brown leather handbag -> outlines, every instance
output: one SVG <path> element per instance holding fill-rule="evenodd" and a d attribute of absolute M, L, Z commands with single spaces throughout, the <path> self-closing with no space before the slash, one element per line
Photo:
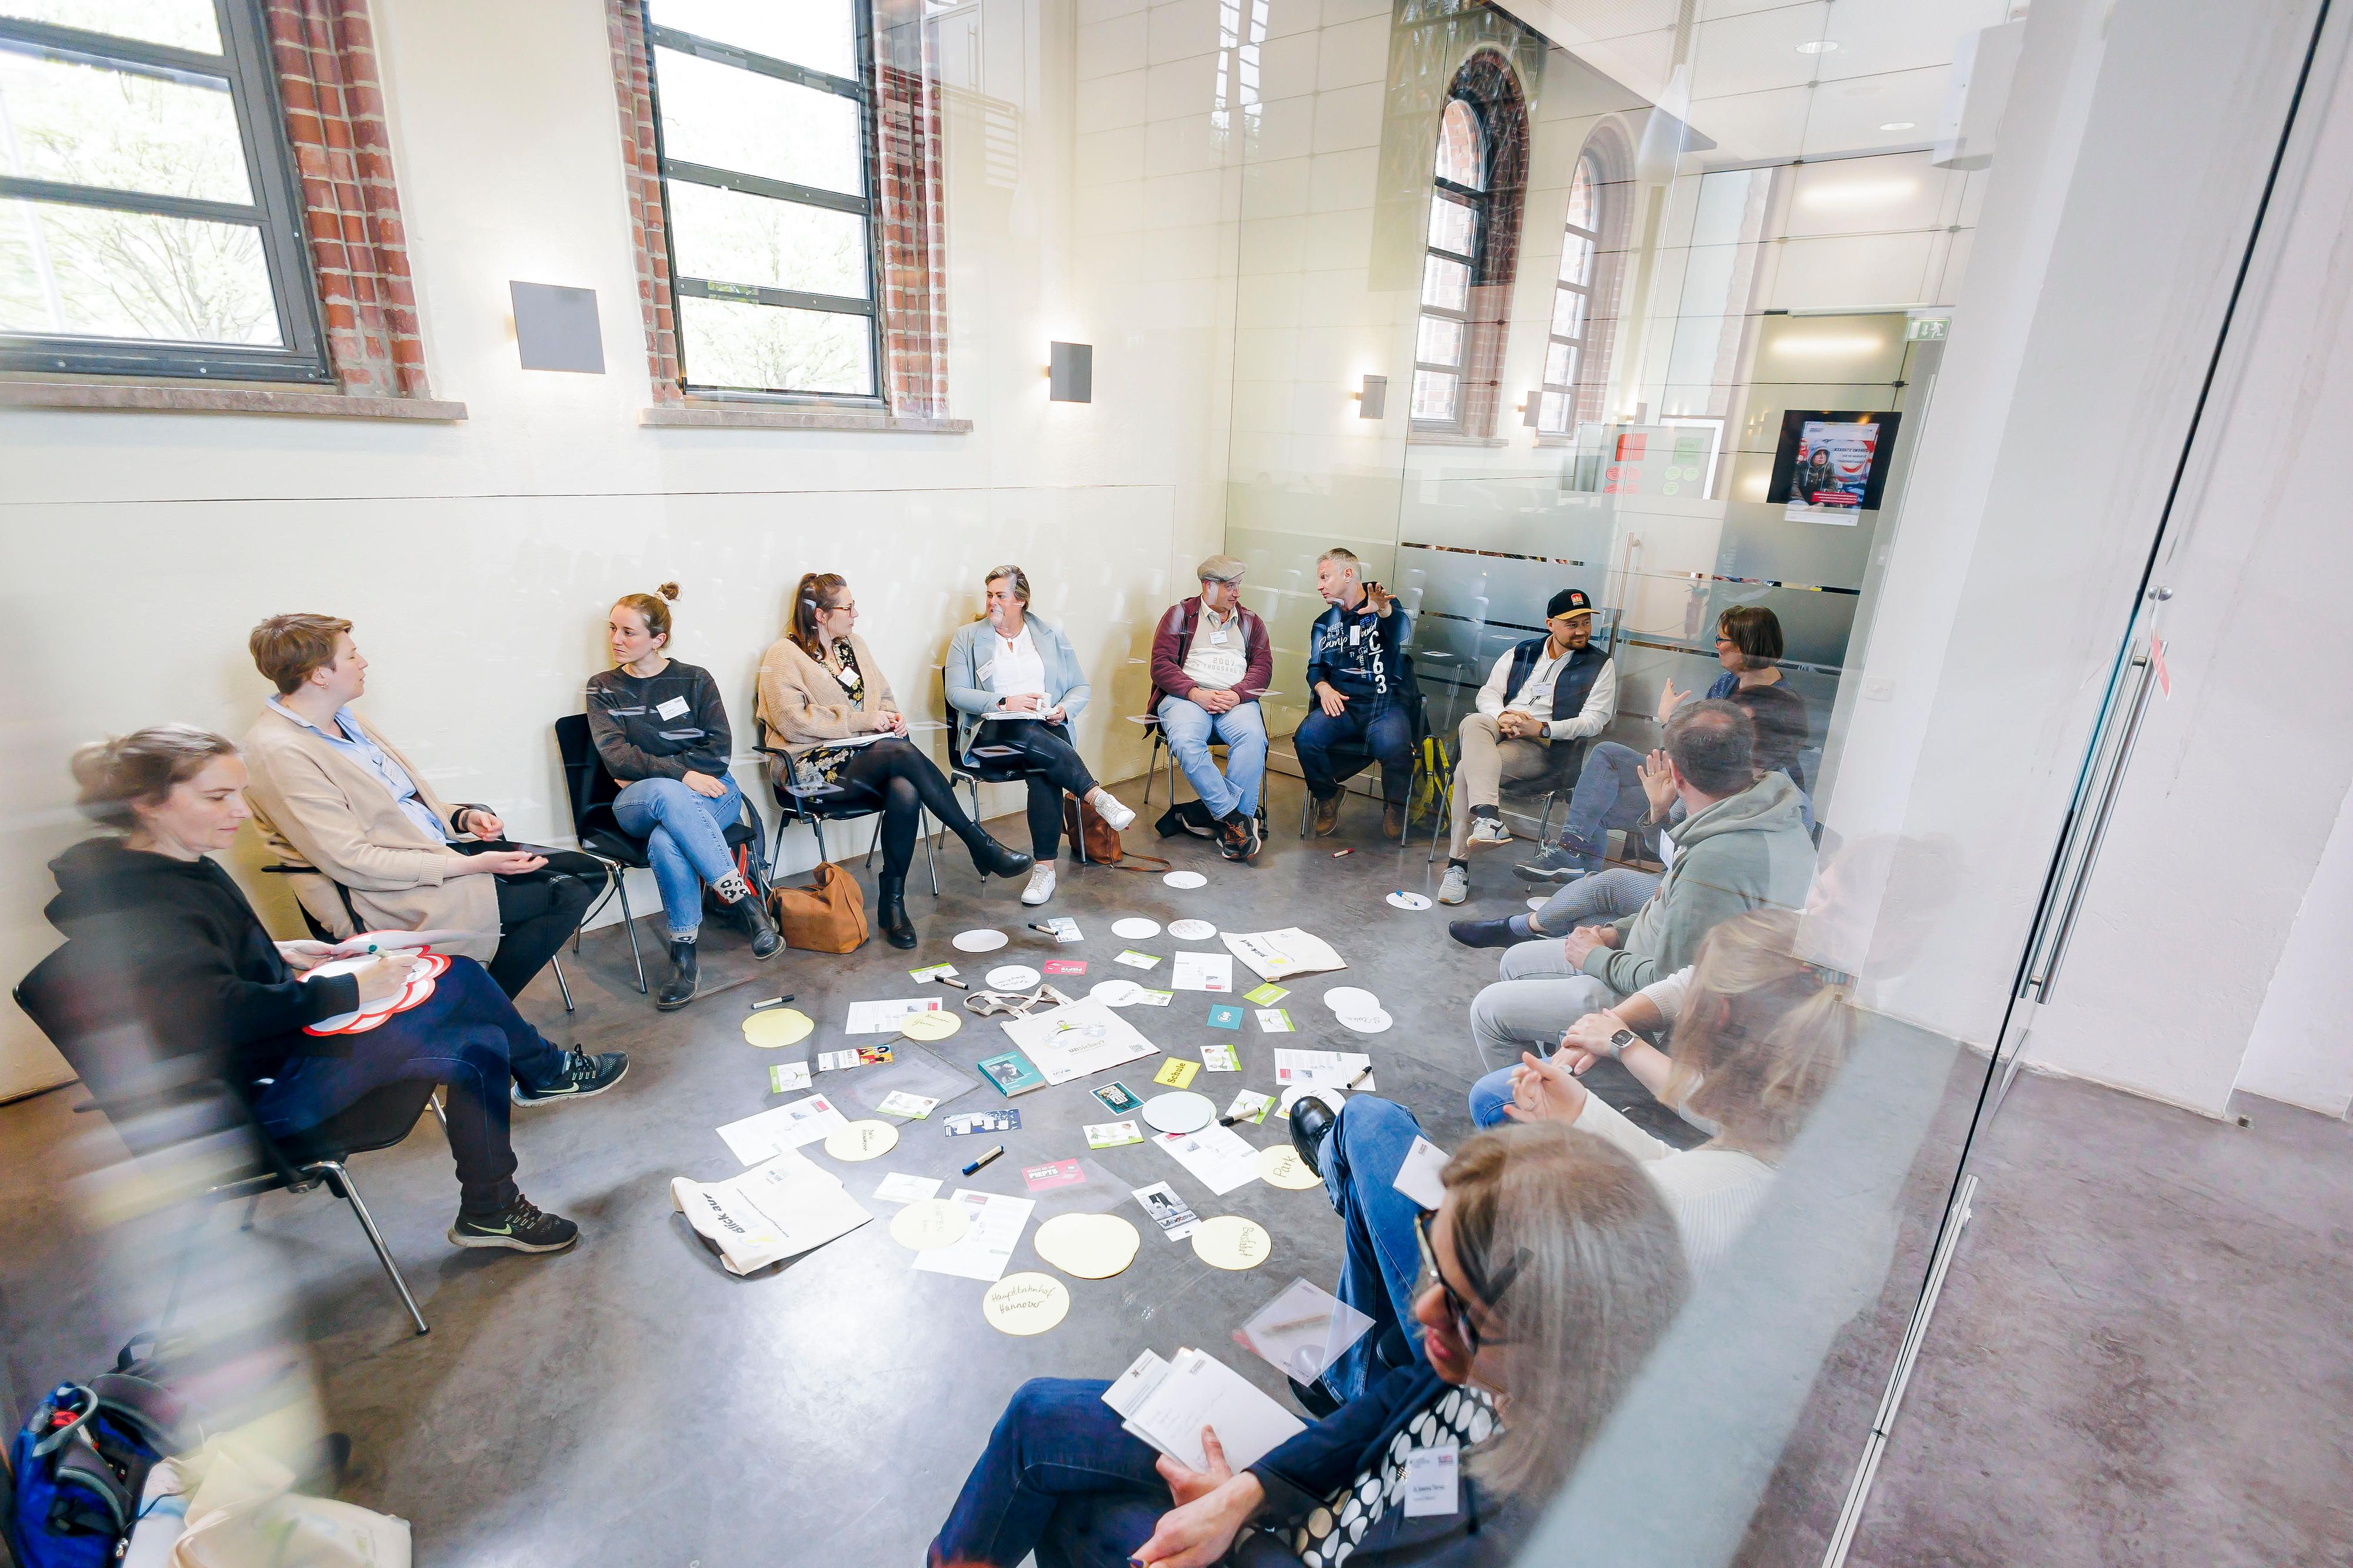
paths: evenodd
<path fill-rule="evenodd" d="M 867 938 L 871 931 L 862 893 L 853 876 L 830 862 L 817 866 L 811 886 L 805 888 L 775 887 L 771 891 L 777 926 L 788 948 L 839 954 L 854 952 Z"/>
<path fill-rule="evenodd" d="M 1139 871 L 1166 872 L 1173 862 L 1157 857 L 1127 854 L 1118 832 L 1084 799 L 1066 793 L 1062 803 L 1064 835 L 1074 845 L 1082 848 L 1087 862 Z"/>

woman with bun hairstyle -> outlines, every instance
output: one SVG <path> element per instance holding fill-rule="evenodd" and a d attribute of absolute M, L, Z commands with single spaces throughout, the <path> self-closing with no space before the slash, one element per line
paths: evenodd
<path fill-rule="evenodd" d="M 82 812 L 111 831 L 75 845 L 49 864 L 59 890 L 45 912 L 66 939 L 61 986 L 42 1000 L 44 1016 L 94 1042 L 110 1037 L 109 1058 L 142 1038 L 153 1047 L 153 1061 L 109 1059 L 108 1072 L 135 1079 L 145 1066 L 172 1087 L 221 1079 L 273 1137 L 295 1138 L 390 1084 L 427 1080 L 447 1086 L 446 1129 L 461 1190 L 460 1209 L 447 1236 L 455 1246 L 550 1253 L 577 1241 L 573 1222 L 541 1211 L 518 1191 L 509 1125 L 512 1105 L 590 1097 L 614 1086 L 628 1069 L 624 1055 L 561 1050 L 533 1029 L 472 958 L 452 957 L 427 999 L 357 1035 L 310 1035 L 305 1027 L 401 994 L 412 964 L 402 955 L 385 956 L 346 974 L 318 973 L 332 947 L 317 941 L 273 942 L 235 880 L 209 857 L 230 847 L 251 813 L 243 797 L 248 773 L 232 742 L 187 725 L 163 725 L 80 748 L 72 761 Z"/>
<path fill-rule="evenodd" d="M 938 767 L 906 737 L 907 725 L 879 661 L 854 630 L 859 613 L 846 580 L 837 574 L 805 574 L 795 591 L 789 630 L 765 653 L 758 676 L 758 715 L 767 744 L 790 754 L 770 759 L 771 774 L 781 786 L 807 769 L 845 792 L 828 800 L 840 805 L 881 812 L 884 868 L 879 879 L 880 925 L 891 945 L 910 950 L 918 941 L 903 905 L 904 886 L 922 816 L 926 809 L 964 842 L 980 873 L 1010 879 L 1028 873 L 1032 858 L 999 844 L 965 814 Z M 885 737 L 854 746 L 840 742 L 869 734 Z"/>
<path fill-rule="evenodd" d="M 590 678 L 585 698 L 591 735 L 608 771 L 623 786 L 612 807 L 621 830 L 644 840 L 669 923 L 671 973 L 656 995 L 658 1010 L 675 1011 L 691 1002 L 699 988 L 697 941 L 706 884 L 722 902 L 732 922 L 750 937 L 754 957 L 765 961 L 781 949 L 781 938 L 766 910 L 736 868 L 723 834 L 744 816 L 743 796 L 729 770 L 732 734 L 717 685 L 707 670 L 670 658 L 670 603 L 680 595 L 677 583 L 664 583 L 655 594 L 628 594 L 614 604 L 607 617 L 608 649 L 617 668 Z"/>

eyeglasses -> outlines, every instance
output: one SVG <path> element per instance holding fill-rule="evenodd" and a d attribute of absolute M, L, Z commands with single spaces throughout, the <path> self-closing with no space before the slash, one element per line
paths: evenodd
<path fill-rule="evenodd" d="M 1452 1323 L 1472 1357 L 1475 1358 L 1484 1342 L 1482 1336 L 1473 1321 L 1466 1298 L 1455 1289 L 1440 1268 L 1428 1228 L 1435 1211 L 1423 1209 L 1415 1213 L 1414 1230 L 1423 1270 L 1443 1293 Z M 1491 1299 L 1486 1304 L 1491 1310 L 1504 1296 L 1531 1256 L 1527 1249 L 1520 1248 L 1495 1276 Z"/>

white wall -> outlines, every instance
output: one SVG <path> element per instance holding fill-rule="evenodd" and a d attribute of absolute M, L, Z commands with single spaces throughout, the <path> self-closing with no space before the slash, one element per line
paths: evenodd
<path fill-rule="evenodd" d="M 2258 1014 L 2237 1076 L 2236 1089 L 2341 1117 L 2353 1108 L 2353 969 L 2344 960 L 2353 949 L 2353 792 L 2347 793 Z"/>
<path fill-rule="evenodd" d="M 644 429 L 636 421 L 649 401 L 604 9 L 596 0 L 487 7 L 441 0 L 375 0 L 397 171 L 435 393 L 467 403 L 471 417 L 454 426 L 163 414 L 12 412 L 0 428 L 0 520 L 11 570 L 1 591 L 20 654 L 5 715 L 9 804 L 0 970 L 19 974 L 56 940 L 40 916 L 47 858 L 78 837 L 63 761 L 77 742 L 168 719 L 242 732 L 265 695 L 243 652 L 246 630 L 266 614 L 303 608 L 349 616 L 375 669 L 365 708 L 451 795 L 497 802 L 519 834 L 561 839 L 566 816 L 548 726 L 601 663 L 598 631 L 614 595 L 680 581 L 678 656 L 714 669 L 745 748 L 752 676 L 802 570 L 847 573 L 886 673 L 911 710 L 936 708 L 937 666 L 955 625 L 976 612 L 980 572 L 1008 559 L 1028 566 L 1042 614 L 1070 629 L 1096 684 L 1081 740 L 1108 778 L 1136 772 L 1145 646 L 1172 585 L 1221 539 L 1224 367 L 1232 251 L 1228 202 L 1175 199 L 1185 174 L 1137 167 L 1117 192 L 1085 179 L 1071 121 L 1088 65 L 1106 45 L 1081 21 L 1141 8 L 1090 0 L 1084 18 L 1059 0 L 978 0 L 987 58 L 949 105 L 947 187 L 951 412 L 976 422 L 965 437 Z M 510 279 L 596 289 L 608 374 L 593 377 L 519 371 L 506 298 Z M 0 1098 L 63 1079 L 62 1066 L 13 1008 L 0 1026 Z M 1096 344 L 1094 404 L 1048 403 L 1045 345 L 1055 337 Z M 1178 135 L 1209 111 L 1206 95 L 1176 90 L 1147 104 L 1138 133 Z M 1086 243 L 1116 230 L 1149 266 L 1113 266 Z M 293 931 L 278 889 L 248 878 L 258 900 Z M 1213 15 L 1216 0 L 1181 0 L 1153 17 Z"/>

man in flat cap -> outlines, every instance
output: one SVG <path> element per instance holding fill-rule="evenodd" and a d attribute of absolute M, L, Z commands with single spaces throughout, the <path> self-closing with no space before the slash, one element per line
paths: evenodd
<path fill-rule="evenodd" d="M 1461 720 L 1452 789 L 1452 838 L 1439 902 L 1460 905 L 1468 896 L 1468 849 L 1507 844 L 1511 837 L 1498 807 L 1501 783 L 1537 776 L 1554 766 L 1553 747 L 1587 741 L 1599 733 L 1615 715 L 1617 682 L 1613 661 L 1591 642 L 1595 608 L 1583 590 L 1566 589 L 1553 595 L 1546 606 L 1546 637 L 1525 639 L 1498 658 L 1470 713 Z"/>
<path fill-rule="evenodd" d="M 1161 828 L 1214 833 L 1226 859 L 1247 860 L 1261 847 L 1258 814 L 1269 740 L 1258 699 L 1271 685 L 1272 657 L 1270 638 L 1262 618 L 1240 604 L 1239 584 L 1247 569 L 1243 561 L 1220 552 L 1202 562 L 1197 571 L 1201 593 L 1169 608 L 1155 628 L 1151 657 L 1152 707 L 1173 754 L 1199 798 L 1184 808 L 1173 805 Z M 1213 739 L 1229 748 L 1222 774 L 1208 750 Z"/>

